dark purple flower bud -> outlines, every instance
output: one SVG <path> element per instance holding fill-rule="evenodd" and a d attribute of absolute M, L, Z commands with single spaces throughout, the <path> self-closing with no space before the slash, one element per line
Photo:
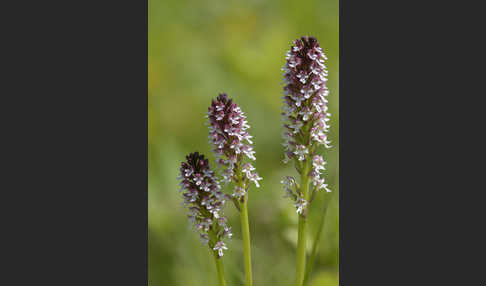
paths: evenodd
<path fill-rule="evenodd" d="M 213 249 L 219 243 L 223 245 L 223 237 L 231 237 L 231 233 L 226 225 L 227 220 L 222 211 L 225 201 L 219 183 L 210 168 L 208 160 L 203 157 L 205 156 L 196 152 L 186 156 L 186 161 L 181 163 L 180 174 L 179 178 L 181 181 L 182 195 L 184 199 L 184 205 L 188 207 L 188 212 L 187 216 L 195 227 L 200 233 L 200 237 L 203 244 L 209 244 L 209 247 L 214 250 L 221 256 L 224 248 Z M 224 225 L 220 224 L 224 221 Z"/>

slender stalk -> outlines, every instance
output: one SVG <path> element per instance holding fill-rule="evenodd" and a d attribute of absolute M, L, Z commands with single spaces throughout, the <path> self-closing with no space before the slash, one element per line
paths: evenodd
<path fill-rule="evenodd" d="M 327 200 L 324 200 L 322 214 L 319 225 L 319 228 L 317 232 L 316 237 L 313 243 L 311 254 L 309 258 L 305 275 L 303 285 L 307 285 L 310 274 L 311 273 L 313 264 L 315 260 L 320 239 L 323 228 L 328 207 L 329 203 L 330 203 L 331 197 Z"/>
<path fill-rule="evenodd" d="M 306 262 L 306 219 L 303 215 L 299 215 L 298 226 L 298 242 L 297 251 L 296 274 L 296 286 L 301 286 L 303 282 Z M 301 176 L 301 190 L 304 198 L 308 203 L 309 199 L 309 164 L 307 159 L 304 163 L 304 167 Z"/>
<path fill-rule="evenodd" d="M 214 257 L 217 270 L 219 285 L 220 286 L 226 286 L 226 283 L 224 277 L 224 268 L 222 263 L 222 259 L 218 256 L 217 251 L 212 251 L 211 249 L 211 253 L 212 252 Z"/>
<path fill-rule="evenodd" d="M 242 232 L 243 241 L 244 259 L 244 265 L 246 281 L 246 286 L 252 286 L 252 272 L 251 259 L 250 236 L 247 205 L 248 197 L 247 193 L 244 199 L 244 202 L 239 205 L 241 209 L 240 213 Z"/>

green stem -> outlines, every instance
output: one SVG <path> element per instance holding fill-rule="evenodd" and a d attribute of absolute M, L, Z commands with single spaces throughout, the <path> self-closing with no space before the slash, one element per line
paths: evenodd
<path fill-rule="evenodd" d="M 226 286 L 226 283 L 224 277 L 224 268 L 222 263 L 222 259 L 218 256 L 217 251 L 210 250 L 212 251 L 214 257 L 217 270 L 219 285 L 220 286 Z"/>
<path fill-rule="evenodd" d="M 243 240 L 244 260 L 244 265 L 246 281 L 246 286 L 252 286 L 252 272 L 251 259 L 250 236 L 247 205 L 248 194 L 244 197 L 244 201 L 240 205 L 241 210 L 240 213 L 242 233 Z"/>
<path fill-rule="evenodd" d="M 298 226 L 298 241 L 297 250 L 296 273 L 296 286 L 300 286 L 303 285 L 304 276 L 306 260 L 306 218 L 305 216 L 307 211 L 304 211 L 304 215 L 299 215 Z M 308 203 L 309 199 L 309 164 L 306 160 L 304 163 L 304 167 L 301 174 L 301 189 L 303 197 Z M 310 207 L 307 204 L 306 208 Z"/>
<path fill-rule="evenodd" d="M 332 194 L 329 199 L 324 201 L 321 219 L 319 224 L 319 228 L 317 232 L 316 237 L 313 243 L 311 254 L 309 258 L 305 275 L 303 285 L 307 285 L 310 274 L 311 273 L 313 264 L 315 260 L 320 239 L 324 224 L 327 211 L 330 201 Z"/>

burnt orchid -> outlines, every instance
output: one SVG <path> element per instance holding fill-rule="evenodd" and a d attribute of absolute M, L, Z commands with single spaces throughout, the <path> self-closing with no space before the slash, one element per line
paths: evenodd
<path fill-rule="evenodd" d="M 251 136 L 248 132 L 249 126 L 245 116 L 241 109 L 233 100 L 228 98 L 227 94 L 222 93 L 215 99 L 213 99 L 207 113 L 209 129 L 209 133 L 210 143 L 214 146 L 213 151 L 216 157 L 216 161 L 222 168 L 223 182 L 234 182 L 234 187 L 231 197 L 236 207 L 240 212 L 243 241 L 246 283 L 247 286 L 252 286 L 252 280 L 250 238 L 247 206 L 248 192 L 251 183 L 254 183 L 256 187 L 260 186 L 258 181 L 262 179 L 256 172 L 252 164 L 246 160 L 255 160 L 255 153 L 252 146 Z"/>
<path fill-rule="evenodd" d="M 305 267 L 305 256 L 306 224 L 307 210 L 316 192 L 320 190 L 331 191 L 322 176 L 322 172 L 325 168 L 326 163 L 321 155 L 316 154 L 318 146 L 322 145 L 327 148 L 331 147 L 327 135 L 329 128 L 329 115 L 326 97 L 329 93 L 326 85 L 328 74 L 324 62 L 327 58 L 314 37 L 306 36 L 296 40 L 287 55 L 283 71 L 284 82 L 283 111 L 282 115 L 284 130 L 283 134 L 285 153 L 284 163 L 293 161 L 296 169 L 300 176 L 300 185 L 294 177 L 288 176 L 282 180 L 286 196 L 293 200 L 299 219 L 297 258 L 297 271 L 296 285 L 300 286 L 303 282 Z"/>
<path fill-rule="evenodd" d="M 205 156 L 197 152 L 186 155 L 186 161 L 181 163 L 180 176 L 179 176 L 182 195 L 184 199 L 184 205 L 188 210 L 187 216 L 199 233 L 201 241 L 204 245 L 208 245 L 215 259 L 220 285 L 225 285 L 223 265 L 220 260 L 227 248 L 223 240 L 232 236 L 231 228 L 227 223 L 227 219 L 223 214 L 222 209 L 225 203 L 224 195 L 213 171 L 211 171 L 208 160 L 203 157 Z"/>
<path fill-rule="evenodd" d="M 236 186 L 232 196 L 241 200 L 247 192 L 250 180 L 259 188 L 258 181 L 262 179 L 256 172 L 252 172 L 256 169 L 249 163 L 244 163 L 245 157 L 252 160 L 256 159 L 254 155 L 255 153 L 252 146 L 253 142 L 251 140 L 252 136 L 248 132 L 249 126 L 245 116 L 240 107 L 229 98 L 226 93 L 221 93 L 217 98 L 212 100 L 211 105 L 208 109 L 209 136 L 211 143 L 214 147 L 213 151 L 216 157 L 216 162 L 223 167 L 223 181 L 227 182 L 236 181 L 243 186 Z"/>

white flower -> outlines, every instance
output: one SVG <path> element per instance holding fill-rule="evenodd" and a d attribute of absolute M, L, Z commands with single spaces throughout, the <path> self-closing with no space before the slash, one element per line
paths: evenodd
<path fill-rule="evenodd" d="M 210 210 L 214 207 L 211 205 L 214 201 L 214 199 L 212 198 L 208 198 L 210 197 L 207 196 L 203 197 L 201 201 L 201 205 L 206 207 L 207 210 Z"/>
<path fill-rule="evenodd" d="M 301 89 L 300 92 L 301 93 L 303 94 L 305 99 L 309 99 L 314 92 L 315 91 L 312 86 L 308 87 L 303 86 L 305 87 Z"/>
<path fill-rule="evenodd" d="M 208 192 L 210 191 L 211 184 L 209 183 L 207 183 L 203 181 L 200 185 L 199 187 L 200 189 L 205 191 Z"/>
<path fill-rule="evenodd" d="M 312 162 L 314 170 L 318 173 L 320 174 L 320 170 L 325 170 L 325 168 L 324 166 L 326 163 L 320 155 L 315 155 Z"/>
<path fill-rule="evenodd" d="M 297 97 L 291 94 L 290 97 L 295 101 L 295 105 L 298 107 L 302 106 L 301 105 L 301 102 L 305 100 L 305 97 Z"/>
<path fill-rule="evenodd" d="M 295 155 L 299 156 L 298 159 L 300 161 L 306 160 L 305 159 L 305 155 L 309 153 L 308 152 L 307 148 L 303 145 L 298 145 L 297 144 L 296 149 L 294 152 Z"/>
<path fill-rule="evenodd" d="M 247 164 L 244 164 L 242 168 L 242 172 L 246 174 L 247 177 L 250 177 L 251 173 L 251 171 L 255 170 L 255 168 L 249 163 L 245 163 Z"/>
<path fill-rule="evenodd" d="M 308 108 L 304 108 L 303 110 L 298 113 L 302 115 L 303 115 L 303 119 L 304 121 L 308 121 L 309 119 L 313 114 L 312 110 Z"/>
<path fill-rule="evenodd" d="M 191 176 L 193 172 L 192 168 L 188 168 L 184 170 L 185 176 L 186 177 L 187 177 Z"/>
<path fill-rule="evenodd" d="M 223 233 L 223 235 L 225 235 L 229 238 L 231 238 L 233 234 L 232 235 L 231 229 L 233 228 L 229 227 L 225 227 Z"/>
<path fill-rule="evenodd" d="M 294 204 L 294 206 L 298 209 L 295 211 L 299 214 L 302 214 L 304 212 L 307 205 L 307 201 L 306 200 L 302 198 L 298 198 Z"/>
<path fill-rule="evenodd" d="M 310 75 L 306 74 L 304 70 L 302 70 L 296 75 L 297 79 L 298 77 L 302 83 L 305 83 L 307 79 L 309 76 Z"/>
<path fill-rule="evenodd" d="M 242 147 L 243 152 L 248 158 L 252 160 L 256 160 L 255 155 L 254 157 L 255 151 L 253 151 L 253 147 L 249 145 L 243 145 L 243 149 Z"/>
<path fill-rule="evenodd" d="M 325 179 L 323 178 L 315 178 L 313 181 L 313 185 L 316 186 L 317 190 L 325 189 L 327 193 L 332 191 L 328 188 L 328 184 L 325 184 Z"/>
<path fill-rule="evenodd" d="M 218 256 L 222 257 L 223 255 L 223 250 L 227 250 L 228 248 L 226 247 L 224 242 L 222 241 L 218 241 L 215 245 L 213 249 L 213 250 L 217 250 L 218 252 Z"/>
<path fill-rule="evenodd" d="M 219 211 L 219 209 L 213 209 L 209 211 L 211 212 L 210 213 L 214 214 L 213 215 L 216 219 L 220 218 Z"/>
<path fill-rule="evenodd" d="M 248 177 L 249 180 L 254 182 L 257 188 L 261 187 L 260 186 L 258 182 L 260 180 L 262 180 L 262 178 L 257 175 L 259 174 L 255 173 L 250 174 L 250 177 Z"/>
<path fill-rule="evenodd" d="M 199 186 L 199 184 L 200 186 L 203 180 L 204 179 L 202 175 L 198 173 L 197 172 L 194 176 L 195 184 Z"/>

